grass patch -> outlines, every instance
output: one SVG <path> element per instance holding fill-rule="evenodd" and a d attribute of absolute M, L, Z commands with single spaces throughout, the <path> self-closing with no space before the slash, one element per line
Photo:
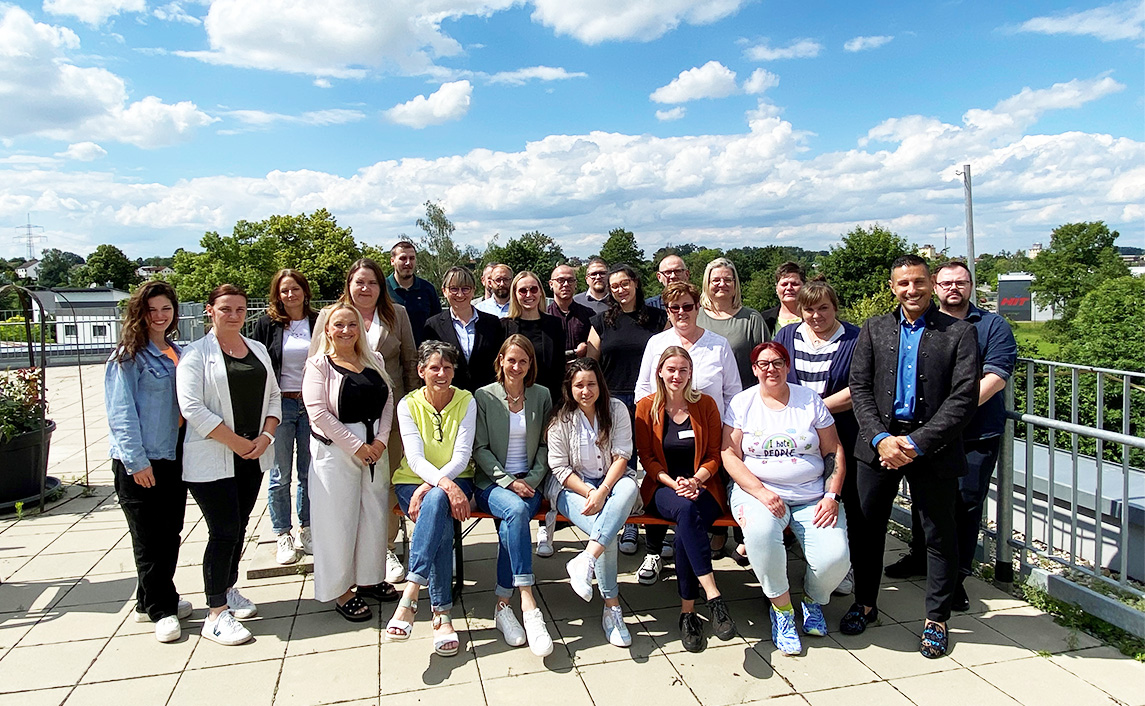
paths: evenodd
<path fill-rule="evenodd" d="M 1046 322 L 1015 322 L 1015 337 L 1019 344 L 1025 350 L 1035 350 L 1038 358 L 1053 360 L 1059 360 L 1060 345 L 1052 340 L 1050 331 L 1046 329 Z"/>
<path fill-rule="evenodd" d="M 1123 654 L 1140 662 L 1145 662 L 1145 641 L 1085 612 L 1076 606 L 1051 597 L 1045 591 L 1029 585 L 1022 585 L 1020 589 L 1025 599 L 1033 606 L 1053 615 L 1056 622 L 1070 629 L 1087 633 L 1115 647 Z"/>

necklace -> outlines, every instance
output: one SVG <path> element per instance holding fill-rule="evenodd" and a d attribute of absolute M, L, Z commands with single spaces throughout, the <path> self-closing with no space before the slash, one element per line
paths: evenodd
<path fill-rule="evenodd" d="M 518 403 L 522 400 L 524 396 L 523 394 L 515 397 L 511 395 L 506 390 L 506 399 L 510 404 L 514 405 Z"/>

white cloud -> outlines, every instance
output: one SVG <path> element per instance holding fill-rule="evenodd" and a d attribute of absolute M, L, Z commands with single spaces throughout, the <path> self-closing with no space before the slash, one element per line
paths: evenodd
<path fill-rule="evenodd" d="M 322 78 L 316 78 L 313 82 L 313 86 L 320 88 L 331 88 L 332 84 L 330 80 Z"/>
<path fill-rule="evenodd" d="M 522 85 L 531 80 L 550 81 L 588 77 L 585 72 L 570 72 L 560 67 L 541 66 L 526 67 L 512 71 L 501 72 L 490 75 L 488 79 L 490 83 L 497 84 Z"/>
<path fill-rule="evenodd" d="M 533 0 L 535 8 L 532 19 L 554 29 L 557 35 L 569 35 L 586 44 L 596 44 L 606 41 L 634 40 L 647 41 L 660 37 L 684 23 L 695 25 L 709 24 L 733 14 L 746 4 L 746 0 L 643 0 L 636 2 L 619 2 L 612 0 Z"/>
<path fill-rule="evenodd" d="M 823 48 L 822 44 L 810 39 L 799 39 L 784 47 L 771 47 L 766 41 L 745 50 L 745 56 L 751 60 L 760 61 L 767 61 L 802 58 L 812 58 L 817 57 Z"/>
<path fill-rule="evenodd" d="M 665 110 L 659 110 L 655 111 L 655 117 L 661 121 L 674 121 L 683 118 L 686 114 L 686 108 L 682 106 L 678 106 L 673 108 Z"/>
<path fill-rule="evenodd" d="M 93 142 L 86 141 L 69 145 L 66 150 L 55 155 L 57 157 L 79 161 L 87 162 L 102 158 L 107 155 L 107 151 L 99 145 Z"/>
<path fill-rule="evenodd" d="M 722 98 L 733 94 L 737 91 L 736 74 L 718 61 L 712 60 L 700 67 L 696 67 L 683 71 L 668 84 L 657 89 L 649 96 L 651 100 L 658 103 L 676 104 L 706 98 Z"/>
<path fill-rule="evenodd" d="M 744 83 L 743 88 L 744 92 L 750 94 L 760 94 L 771 88 L 775 87 L 779 85 L 779 76 L 762 68 L 757 68 Z"/>
<path fill-rule="evenodd" d="M 472 86 L 468 80 L 443 83 L 438 90 L 428 96 L 420 95 L 405 103 L 399 104 L 384 112 L 385 117 L 391 122 L 419 129 L 429 126 L 459 119 L 467 113 L 471 102 Z"/>
<path fill-rule="evenodd" d="M 202 20 L 186 12 L 181 3 L 177 2 L 170 2 L 170 3 L 154 9 L 152 13 L 156 18 L 163 21 L 176 22 L 198 26 L 202 24 Z"/>
<path fill-rule="evenodd" d="M 215 120 L 186 100 L 171 106 L 152 95 L 131 103 L 124 80 L 104 68 L 75 66 L 67 52 L 79 48 L 79 38 L 69 29 L 36 22 L 22 8 L 0 6 L 0 89 L 0 139 L 34 135 L 66 141 L 118 141 L 145 147 L 155 147 L 172 144 L 189 138 L 197 129 Z"/>
<path fill-rule="evenodd" d="M 292 115 L 256 110 L 235 110 L 227 111 L 221 114 L 235 119 L 247 125 L 263 127 L 279 123 L 320 126 L 337 125 L 360 121 L 367 116 L 362 111 L 346 109 L 328 109 L 322 110 L 305 112 L 299 115 Z"/>
<path fill-rule="evenodd" d="M 1092 36 L 1103 41 L 1130 40 L 1137 40 L 1145 37 L 1145 5 L 1139 0 L 1127 0 L 1083 11 L 1035 17 L 1021 24 L 1015 31 L 1054 35 L 1061 34 Z"/>
<path fill-rule="evenodd" d="M 143 12 L 147 9 L 145 0 L 43 0 L 43 10 L 49 14 L 74 17 L 86 24 L 93 26 L 97 26 L 102 24 L 111 17 L 126 12 Z"/>
<path fill-rule="evenodd" d="M 890 35 L 880 35 L 876 36 L 857 36 L 844 43 L 844 50 L 848 52 L 858 52 L 878 48 L 887 44 L 895 38 Z"/>

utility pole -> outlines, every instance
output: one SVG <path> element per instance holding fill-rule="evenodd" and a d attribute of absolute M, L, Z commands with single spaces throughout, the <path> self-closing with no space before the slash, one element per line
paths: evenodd
<path fill-rule="evenodd" d="M 17 240 L 25 242 L 27 247 L 27 261 L 35 260 L 34 253 L 35 241 L 43 239 L 45 236 L 35 233 L 36 228 L 41 231 L 45 230 L 42 226 L 30 224 L 30 214 L 27 215 L 28 220 L 26 224 L 14 227 L 18 231 L 23 231 L 23 233 L 16 236 Z"/>
<path fill-rule="evenodd" d="M 975 257 L 974 240 L 972 194 L 971 173 L 969 164 L 964 164 L 962 172 L 958 172 L 963 178 L 965 202 L 967 246 L 967 264 L 973 281 L 977 284 L 977 280 L 975 274 Z"/>

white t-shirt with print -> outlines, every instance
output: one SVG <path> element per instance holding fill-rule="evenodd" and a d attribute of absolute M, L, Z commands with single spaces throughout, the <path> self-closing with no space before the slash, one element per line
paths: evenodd
<path fill-rule="evenodd" d="M 824 465 L 820 450 L 818 430 L 834 424 L 834 419 L 819 395 L 810 389 L 796 384 L 789 384 L 790 398 L 787 406 L 780 410 L 769 409 L 760 398 L 758 384 L 736 395 L 729 405 L 725 423 L 743 432 L 741 447 L 745 465 L 770 490 L 791 504 L 804 504 L 818 501 L 824 493 Z"/>

